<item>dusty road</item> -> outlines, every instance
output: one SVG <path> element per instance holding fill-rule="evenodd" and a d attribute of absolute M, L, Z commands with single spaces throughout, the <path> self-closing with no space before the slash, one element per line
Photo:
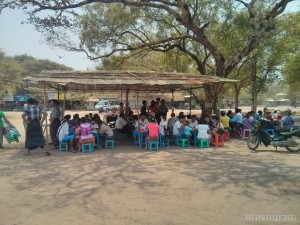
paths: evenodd
<path fill-rule="evenodd" d="M 256 152 L 251 152 L 247 150 L 245 142 L 239 140 L 227 142 L 224 147 L 204 149 L 194 148 L 179 148 L 172 146 L 156 152 L 148 152 L 133 146 L 118 146 L 112 150 L 100 150 L 90 154 L 59 153 L 53 150 L 51 157 L 46 157 L 41 150 L 34 150 L 33 156 L 24 156 L 24 143 L 22 138 L 21 143 L 9 145 L 5 143 L 5 149 L 0 151 L 0 225 L 125 225 L 196 225 L 200 224 L 215 225 L 226 224 L 235 225 L 252 224 L 244 220 L 247 216 L 268 215 L 292 215 L 292 221 L 279 222 L 274 219 L 268 222 L 255 222 L 254 224 L 300 224 L 300 154 L 291 154 L 282 148 L 277 152 L 270 148 L 261 148 Z M 7 113 L 7 117 L 17 124 L 22 124 L 18 113 Z"/>

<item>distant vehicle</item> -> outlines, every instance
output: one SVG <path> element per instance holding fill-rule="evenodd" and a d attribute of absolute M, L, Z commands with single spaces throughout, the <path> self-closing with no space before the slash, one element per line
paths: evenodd
<path fill-rule="evenodd" d="M 100 113 L 104 112 L 108 112 L 112 110 L 117 110 L 119 107 L 119 103 L 118 105 L 116 101 L 107 100 L 103 99 L 102 99 L 95 105 L 95 109 L 99 111 Z"/>

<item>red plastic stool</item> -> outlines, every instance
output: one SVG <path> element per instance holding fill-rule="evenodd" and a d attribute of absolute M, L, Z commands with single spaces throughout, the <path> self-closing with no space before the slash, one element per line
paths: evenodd
<path fill-rule="evenodd" d="M 213 135 L 213 142 L 211 144 L 216 146 L 217 148 L 220 144 L 221 145 L 225 143 L 221 140 L 221 136 L 218 134 L 216 133 L 211 135 Z"/>
<path fill-rule="evenodd" d="M 229 131 L 225 129 L 224 130 L 223 139 L 224 143 L 225 141 L 229 141 Z"/>

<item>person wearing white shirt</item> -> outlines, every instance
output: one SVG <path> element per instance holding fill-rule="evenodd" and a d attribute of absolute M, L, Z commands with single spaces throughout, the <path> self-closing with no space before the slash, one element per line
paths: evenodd
<path fill-rule="evenodd" d="M 125 114 L 123 113 L 121 113 L 119 117 L 116 121 L 115 126 L 116 131 L 120 133 L 125 133 L 129 136 L 131 135 L 131 131 L 132 131 L 131 129 L 128 125 L 127 121 L 125 119 Z"/>
<path fill-rule="evenodd" d="M 190 124 L 188 125 L 193 128 L 197 126 L 198 125 L 197 116 L 196 115 L 192 115 Z"/>
<path fill-rule="evenodd" d="M 164 136 L 165 134 L 165 132 L 167 129 L 168 122 L 166 121 L 166 117 L 167 116 L 163 115 L 161 116 L 160 117 L 160 121 L 161 119 L 159 126 L 160 124 L 160 134 Z"/>
<path fill-rule="evenodd" d="M 75 134 L 71 135 L 69 133 L 69 126 L 68 122 L 70 121 L 67 121 L 64 123 L 59 127 L 57 135 L 60 143 L 62 142 L 66 142 L 70 144 L 71 150 L 71 152 L 75 152 L 74 148 L 74 144 Z"/>
<path fill-rule="evenodd" d="M 210 129 L 208 125 L 206 124 L 198 124 L 195 128 L 198 132 L 197 139 L 201 139 L 210 140 L 211 138 Z"/>
<path fill-rule="evenodd" d="M 135 125 L 135 129 L 139 130 L 141 128 L 145 128 L 146 126 L 149 122 L 145 115 L 144 114 L 140 114 L 140 117 L 138 121 L 136 121 Z"/>
<path fill-rule="evenodd" d="M 178 120 L 175 123 L 173 127 L 173 135 L 178 136 L 179 136 L 183 135 L 184 131 L 184 127 L 185 117 L 184 115 L 180 115 Z"/>
<path fill-rule="evenodd" d="M 108 124 L 102 123 L 101 122 L 100 130 L 100 134 L 106 134 L 108 139 L 112 139 L 113 137 L 113 132 L 112 128 L 107 125 Z"/>

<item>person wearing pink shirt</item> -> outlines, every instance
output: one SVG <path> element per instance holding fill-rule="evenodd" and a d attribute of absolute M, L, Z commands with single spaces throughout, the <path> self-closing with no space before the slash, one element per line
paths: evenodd
<path fill-rule="evenodd" d="M 82 117 L 80 121 L 81 121 L 81 125 L 78 128 L 78 134 L 77 139 L 79 139 L 78 142 L 79 151 L 81 151 L 82 147 L 81 149 L 82 144 L 87 143 L 93 143 L 91 144 L 95 145 L 95 139 L 92 133 L 92 128 L 91 124 L 87 122 L 85 117 Z"/>
<path fill-rule="evenodd" d="M 160 126 L 154 121 L 156 121 L 155 117 L 151 117 L 150 119 L 150 123 L 146 125 L 146 130 L 148 131 L 148 135 L 145 140 L 146 146 L 145 148 L 147 151 L 148 147 L 148 141 L 156 140 L 160 140 L 159 139 Z"/>

